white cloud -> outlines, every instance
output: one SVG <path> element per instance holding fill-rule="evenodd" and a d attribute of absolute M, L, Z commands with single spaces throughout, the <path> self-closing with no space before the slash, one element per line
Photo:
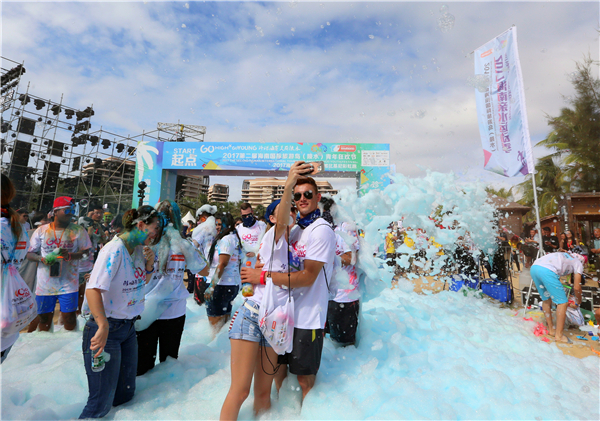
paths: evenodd
<path fill-rule="evenodd" d="M 207 125 L 206 141 L 322 141 L 389 142 L 397 169 L 411 176 L 422 173 L 420 166 L 440 171 L 462 171 L 469 165 L 473 175 L 496 181 L 498 176 L 483 172 L 473 90 L 465 81 L 473 72 L 473 62 L 468 53 L 514 24 L 518 26 L 520 51 L 532 140 L 539 141 L 548 131 L 545 114 L 557 115 L 564 104 L 560 96 L 574 93 L 566 75 L 574 70 L 574 63 L 588 53 L 598 59 L 598 3 L 448 3 L 448 11 L 456 17 L 453 30 L 443 33 L 437 27 L 440 3 L 298 3 L 294 8 L 285 3 L 188 3 L 189 9 L 182 3 L 107 3 L 3 3 L 3 55 L 25 64 L 36 95 L 57 100 L 63 92 L 65 104 L 83 108 L 93 103 L 97 113 L 92 123 L 126 135 L 154 129 L 157 121 Z M 425 112 L 423 118 L 414 117 L 418 110 Z"/>

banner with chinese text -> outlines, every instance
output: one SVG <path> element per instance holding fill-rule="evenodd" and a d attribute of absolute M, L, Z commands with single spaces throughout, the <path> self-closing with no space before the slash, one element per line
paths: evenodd
<path fill-rule="evenodd" d="M 508 177 L 530 174 L 533 168 L 533 160 L 526 111 L 522 77 L 517 47 L 516 26 L 512 28 L 475 50 L 475 72 L 478 85 L 475 89 L 478 121 L 484 156 L 484 169 Z"/>
<path fill-rule="evenodd" d="M 389 178 L 384 176 L 389 172 L 389 144 L 303 143 L 238 143 L 216 142 L 160 142 L 152 141 L 138 143 L 135 185 L 143 179 L 148 185 L 145 203 L 156 203 L 159 198 L 172 195 L 173 186 L 160 185 L 164 182 L 163 171 L 172 172 L 179 170 L 199 170 L 198 174 L 207 169 L 213 174 L 223 171 L 224 176 L 229 170 L 236 173 L 247 171 L 250 178 L 253 171 L 269 171 L 273 177 L 286 177 L 290 166 L 296 161 L 324 161 L 324 171 L 333 176 L 337 173 L 344 176 L 351 176 L 353 172 L 359 179 L 361 191 L 384 188 L 389 182 Z M 133 203 L 137 203 L 134 196 Z"/>

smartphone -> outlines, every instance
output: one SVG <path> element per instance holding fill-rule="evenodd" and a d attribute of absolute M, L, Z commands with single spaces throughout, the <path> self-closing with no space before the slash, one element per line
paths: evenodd
<path fill-rule="evenodd" d="M 62 265 L 62 259 L 57 259 L 55 263 L 50 266 L 50 277 L 60 277 L 61 273 Z"/>
<path fill-rule="evenodd" d="M 317 161 L 315 162 L 310 162 L 309 164 L 311 165 L 312 169 L 309 171 L 302 174 L 304 176 L 316 175 L 317 174 L 324 171 L 324 162 L 322 161 Z"/>

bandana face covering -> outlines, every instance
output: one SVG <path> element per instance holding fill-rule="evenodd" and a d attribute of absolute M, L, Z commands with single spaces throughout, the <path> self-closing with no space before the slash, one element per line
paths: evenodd
<path fill-rule="evenodd" d="M 306 216 L 302 218 L 301 219 L 300 214 L 298 214 L 297 219 L 297 225 L 298 225 L 303 229 L 304 229 L 314 222 L 317 219 L 321 216 L 321 213 L 319 209 L 316 209 L 316 210 L 312 212 Z"/>
<path fill-rule="evenodd" d="M 256 219 L 254 215 L 252 214 L 248 214 L 250 215 L 242 216 L 242 222 L 243 226 L 248 228 L 253 226 L 256 221 Z"/>

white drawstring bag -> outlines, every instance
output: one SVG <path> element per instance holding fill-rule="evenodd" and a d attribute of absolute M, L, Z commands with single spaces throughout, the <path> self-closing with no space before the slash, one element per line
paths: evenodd
<path fill-rule="evenodd" d="M 2 269 L 2 303 L 0 319 L 1 321 L 0 325 L 3 338 L 18 332 L 27 326 L 37 315 L 37 307 L 36 302 L 29 288 L 22 278 L 17 268 L 12 264 L 3 264 Z"/>
<path fill-rule="evenodd" d="M 294 317 L 294 300 L 290 292 L 284 303 L 280 304 L 277 295 L 276 287 L 273 283 L 271 278 L 267 277 L 266 284 L 262 301 L 259 312 L 259 326 L 262 334 L 267 341 L 278 355 L 282 355 L 291 352 L 293 348 Z"/>

